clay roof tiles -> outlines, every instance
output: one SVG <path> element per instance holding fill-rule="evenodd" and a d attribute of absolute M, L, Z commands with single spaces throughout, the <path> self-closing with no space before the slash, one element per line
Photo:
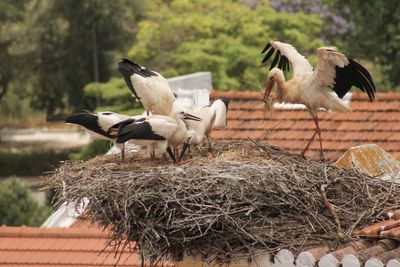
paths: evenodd
<path fill-rule="evenodd" d="M 114 251 L 110 247 L 105 247 L 108 233 L 90 225 L 87 221 L 78 221 L 70 228 L 47 228 L 25 227 L 10 227 L 4 226 L 0 227 L 0 266 L 55 266 L 114 266 L 117 262 Z M 383 266 L 390 261 L 392 265 L 399 264 L 400 248 L 398 241 L 400 237 L 400 210 L 395 210 L 387 215 L 387 219 L 359 230 L 356 234 L 360 236 L 361 240 L 353 242 L 336 250 L 323 246 L 313 248 L 295 255 L 287 250 L 280 251 L 273 257 L 275 263 L 280 262 L 285 266 L 337 266 L 341 263 L 345 266 L 344 262 L 361 263 L 353 266 Z M 140 260 L 138 254 L 122 253 L 118 266 L 140 266 Z M 174 264 L 179 267 L 198 266 L 199 262 L 192 263 L 189 259 L 189 262 L 178 262 Z M 378 262 L 378 265 L 369 265 L 368 262 Z M 234 266 L 248 266 L 248 262 Z M 272 262 L 263 266 L 276 266 Z M 166 267 L 172 267 L 173 263 L 167 263 Z M 373 237 L 373 239 L 365 239 L 365 237 Z"/>
<path fill-rule="evenodd" d="M 95 227 L 91 227 L 86 224 L 80 225 L 82 226 L 69 228 L 48 228 L 26 227 L 14 227 L 0 226 L 0 266 L 74 266 L 84 266 L 88 267 L 95 266 L 114 266 L 117 262 L 119 266 L 141 266 L 141 262 L 138 254 L 126 252 L 121 254 L 121 258 L 115 257 L 115 251 L 109 247 L 106 247 L 108 232 Z"/>
<path fill-rule="evenodd" d="M 325 111 L 320 111 L 318 115 L 320 119 L 325 157 L 330 160 L 335 160 L 352 146 L 373 143 L 379 146 L 396 158 L 400 158 L 400 94 L 394 93 L 377 93 L 375 102 L 369 102 L 368 97 L 362 93 L 354 92 L 351 97 L 350 106 L 353 112 L 348 114 Z M 313 134 L 315 127 L 313 120 L 305 109 L 277 109 L 273 111 L 265 111 L 261 92 L 218 92 L 214 91 L 211 96 L 214 99 L 222 95 L 230 100 L 228 115 L 228 127 L 223 130 L 214 130 L 211 135 L 215 139 L 231 139 L 264 138 L 269 144 L 282 147 L 294 153 L 298 153 L 302 151 L 309 137 Z M 319 145 L 316 137 L 306 155 L 319 158 Z"/>

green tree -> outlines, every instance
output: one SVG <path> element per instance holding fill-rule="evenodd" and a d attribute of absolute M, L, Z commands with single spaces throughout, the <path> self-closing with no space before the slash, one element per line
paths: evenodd
<path fill-rule="evenodd" d="M 38 226 L 45 220 L 50 213 L 50 208 L 39 205 L 30 193 L 30 189 L 16 178 L 9 178 L 2 182 L 0 188 L 0 225 L 17 226 L 21 225 Z"/>
<path fill-rule="evenodd" d="M 0 57 L 3 63 L 4 64 L 0 64 L 0 100 L 4 97 L 10 87 L 12 81 L 15 77 L 16 73 L 16 68 L 12 68 L 9 66 L 17 63 L 19 59 L 19 55 L 15 53 L 14 48 L 19 37 L 21 32 L 21 24 L 24 19 L 24 13 L 25 9 L 24 5 L 25 1 L 18 0 L 20 1 L 5 0 L 0 2 Z"/>
<path fill-rule="evenodd" d="M 85 98 L 91 101 L 93 103 L 88 106 L 97 106 L 96 110 L 103 111 L 109 111 L 134 115 L 142 113 L 143 109 L 140 103 L 133 98 L 131 91 L 127 87 L 121 76 L 116 78 L 112 78 L 109 82 L 103 83 L 91 83 L 87 84 L 84 88 Z"/>
<path fill-rule="evenodd" d="M 38 1 L 33 12 L 37 15 L 32 25 L 32 37 L 37 46 L 35 68 L 36 80 L 33 94 L 35 107 L 46 110 L 50 115 L 65 108 L 76 110 L 80 109 L 84 106 L 83 89 L 86 83 L 108 81 L 115 68 L 115 52 L 126 49 L 127 43 L 131 44 L 134 39 L 136 21 L 142 12 L 142 5 L 140 1 L 118 0 L 114 1 L 80 0 L 72 0 L 68 1 Z"/>
<path fill-rule="evenodd" d="M 28 18 L 32 8 L 31 1 L 21 0 L 5 0 L 0 2 L 0 57 L 1 61 L 0 68 L 0 114 L 11 114 L 12 116 L 21 118 L 29 110 L 30 103 L 28 97 L 26 84 L 29 83 L 30 64 L 26 62 L 32 62 L 32 58 L 34 50 L 34 46 L 26 42 Z"/>
<path fill-rule="evenodd" d="M 271 8 L 268 1 L 249 1 L 174 0 L 170 1 L 156 1 L 149 5 L 146 18 L 139 23 L 139 30 L 137 34 L 137 41 L 128 52 L 128 56 L 136 62 L 157 70 L 168 76 L 208 70 L 212 71 L 214 87 L 219 90 L 238 90 L 259 89 L 258 83 L 265 79 L 265 68 L 260 67 L 261 56 L 260 52 L 266 42 L 275 39 L 294 44 L 299 50 L 314 53 L 316 48 L 324 43 L 319 38 L 322 27 L 321 19 L 316 15 L 279 13 Z"/>

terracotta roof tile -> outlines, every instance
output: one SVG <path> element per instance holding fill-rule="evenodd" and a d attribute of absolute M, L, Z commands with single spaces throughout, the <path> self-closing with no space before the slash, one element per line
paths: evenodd
<path fill-rule="evenodd" d="M 335 160 L 350 147 L 356 145 L 375 143 L 390 153 L 396 158 L 400 158 L 400 94 L 394 93 L 377 93 L 375 102 L 371 103 L 364 93 L 354 92 L 350 103 L 353 113 L 339 113 L 322 111 L 318 113 L 322 135 L 325 158 Z M 305 109 L 289 110 L 277 109 L 273 111 L 265 111 L 261 92 L 213 92 L 211 97 L 225 96 L 231 101 L 228 113 L 228 126 L 225 130 L 213 131 L 211 136 L 216 139 L 241 139 L 263 137 L 265 132 L 266 141 L 272 145 L 280 146 L 293 152 L 299 153 L 304 148 L 307 140 L 315 129 L 313 120 Z M 319 143 L 317 137 L 310 146 L 311 151 L 305 155 L 314 155 L 319 158 Z"/>
<path fill-rule="evenodd" d="M 370 102 L 364 101 L 353 101 L 350 106 L 353 111 L 358 110 L 371 111 L 375 111 L 398 110 L 400 107 L 400 101 L 391 101 L 385 102 L 381 101 L 380 100 L 379 105 L 371 105 Z"/>
<path fill-rule="evenodd" d="M 114 256 L 115 252 L 110 248 L 105 249 L 108 233 L 101 230 L 95 227 L 89 227 L 87 223 L 80 226 L 69 228 L 46 228 L 24 227 L 8 227 L 4 226 L 0 227 L 0 266 L 94 266 L 114 266 L 118 260 Z M 122 254 L 118 266 L 141 266 L 138 255 L 127 251 Z"/>

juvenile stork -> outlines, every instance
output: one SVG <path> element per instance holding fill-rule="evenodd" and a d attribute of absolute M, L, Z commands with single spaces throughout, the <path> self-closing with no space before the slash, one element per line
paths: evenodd
<path fill-rule="evenodd" d="M 190 112 L 203 120 L 199 121 L 185 121 L 188 130 L 186 140 L 183 146 L 180 156 L 179 161 L 183 158 L 185 151 L 192 145 L 198 145 L 202 143 L 206 136 L 208 143 L 210 153 L 211 151 L 211 147 L 210 134 L 213 129 L 224 129 L 227 125 L 227 115 L 229 100 L 224 97 L 220 97 L 219 99 L 215 100 L 211 106 L 206 106 Z"/>
<path fill-rule="evenodd" d="M 194 120 L 199 121 L 202 119 L 182 111 L 171 114 L 173 116 L 151 115 L 141 120 L 128 120 L 121 122 L 118 126 L 118 132 L 116 142 L 118 144 L 124 143 L 128 141 L 138 145 L 146 145 L 152 159 L 156 158 L 154 153 L 159 152 L 163 153 L 166 151 L 171 157 L 174 162 L 176 162 L 174 155 L 169 145 L 169 142 L 180 129 L 180 125 L 183 124 L 182 120 Z"/>
<path fill-rule="evenodd" d="M 187 120 L 187 121 L 177 117 L 176 120 L 177 124 L 177 128 L 168 140 L 168 146 L 172 148 L 174 156 L 177 157 L 178 155 L 178 147 L 184 143 L 187 137 L 187 134 L 188 130 L 185 124 L 189 122 L 189 121 L 193 121 L 194 122 L 195 120 Z M 176 114 L 183 113 L 188 109 L 176 101 L 173 105 L 173 109 L 172 114 Z M 198 122 L 202 122 L 199 120 L 195 121 Z"/>
<path fill-rule="evenodd" d="M 128 59 L 123 58 L 118 65 L 118 69 L 132 93 L 142 104 L 148 115 L 150 111 L 154 115 L 162 115 L 169 116 L 172 111 L 172 107 L 175 97 L 166 79 L 160 74 L 156 72 L 140 66 Z"/>
<path fill-rule="evenodd" d="M 347 112 L 352 111 L 340 99 L 354 86 L 366 92 L 371 102 L 374 100 L 375 86 L 374 82 L 369 72 L 361 65 L 352 59 L 343 54 L 333 47 L 322 47 L 317 50 L 317 64 L 315 70 L 304 56 L 298 53 L 292 45 L 276 41 L 270 41 L 266 45 L 261 53 L 267 53 L 261 63 L 266 63 L 276 51 L 275 56 L 271 64 L 263 100 L 267 104 L 274 84 L 278 85 L 277 86 L 276 102 L 296 103 L 304 104 L 315 122 L 316 130 L 310 139 L 301 154 L 303 157 L 317 133 L 319 137 L 321 159 L 323 159 L 323 154 L 321 132 L 317 112 L 321 108 L 338 112 Z M 293 78 L 286 82 L 283 71 L 289 70 L 291 64 L 293 68 Z M 330 88 L 337 94 L 338 98 L 329 92 L 328 87 Z"/>
<path fill-rule="evenodd" d="M 64 122 L 68 123 L 80 125 L 87 129 L 91 136 L 98 139 L 108 140 L 115 144 L 117 136 L 116 129 L 118 129 L 119 123 L 128 119 L 134 121 L 141 120 L 144 116 L 129 116 L 106 111 L 107 112 L 90 113 L 92 112 L 86 111 L 85 112 L 77 113 L 67 117 Z M 121 144 L 118 146 L 121 150 L 121 159 L 124 160 L 124 144 Z"/>

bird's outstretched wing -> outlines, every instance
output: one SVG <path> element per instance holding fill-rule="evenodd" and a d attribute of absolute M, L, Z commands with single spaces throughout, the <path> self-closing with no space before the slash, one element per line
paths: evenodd
<path fill-rule="evenodd" d="M 318 87 L 322 89 L 330 86 L 341 99 L 353 86 L 354 86 L 360 89 L 364 92 L 366 92 L 371 102 L 374 101 L 376 89 L 375 85 L 370 73 L 361 65 L 352 59 L 339 52 L 335 48 L 324 47 L 317 49 L 317 65 L 313 77 L 314 81 L 318 82 Z"/>
<path fill-rule="evenodd" d="M 265 46 L 261 53 L 267 53 L 262 61 L 262 64 L 266 63 L 272 56 L 276 52 L 270 67 L 270 70 L 276 66 L 284 71 L 286 70 L 290 70 L 290 63 L 293 68 L 293 77 L 307 73 L 312 73 L 313 68 L 305 57 L 298 53 L 296 49 L 292 45 L 276 41 L 269 41 Z"/>

